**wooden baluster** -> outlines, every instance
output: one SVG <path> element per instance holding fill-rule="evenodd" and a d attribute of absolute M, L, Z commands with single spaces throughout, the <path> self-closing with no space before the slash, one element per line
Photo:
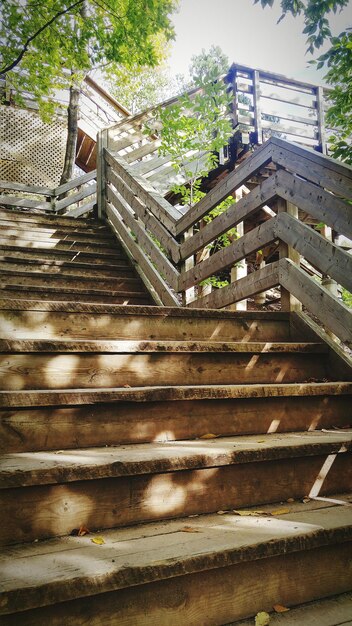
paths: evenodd
<path fill-rule="evenodd" d="M 258 70 L 254 70 L 252 79 L 253 83 L 253 102 L 254 118 L 256 138 L 256 143 L 260 145 L 262 142 L 262 123 L 261 114 L 260 91 L 260 76 Z"/>
<path fill-rule="evenodd" d="M 230 278 L 232 284 L 241 278 L 247 276 L 247 266 L 246 259 L 243 259 L 231 268 Z M 228 308 L 235 311 L 247 310 L 247 299 L 235 303 Z M 244 223 L 242 222 L 235 226 L 239 237 L 242 237 L 244 234 Z M 238 188 L 235 193 L 236 202 L 243 197 L 243 192 L 242 188 Z"/>
<path fill-rule="evenodd" d="M 192 287 L 182 292 L 182 305 L 185 306 L 190 302 L 195 299 L 195 287 Z M 193 254 L 192 256 L 188 258 L 183 262 L 181 267 L 181 271 L 186 271 L 194 267 L 195 263 L 194 256 Z M 185 241 L 193 236 L 193 226 L 182 234 L 182 241 Z"/>
<path fill-rule="evenodd" d="M 302 304 L 286 289 L 281 286 L 281 310 L 290 312 L 302 310 Z M 293 248 L 282 241 L 280 241 L 279 248 L 279 259 L 285 258 L 289 259 L 299 266 L 300 264 L 300 254 Z M 298 208 L 294 205 L 281 198 L 279 198 L 277 202 L 277 213 L 286 212 L 293 217 L 298 218 Z"/>
<path fill-rule="evenodd" d="M 318 127 L 318 140 L 320 149 L 323 154 L 327 154 L 327 147 L 325 127 L 324 99 L 323 87 L 316 87 L 316 104 Z"/>
<path fill-rule="evenodd" d="M 108 148 L 108 129 L 104 129 L 98 133 L 97 138 L 97 155 L 96 159 L 97 169 L 97 196 L 98 214 L 98 218 L 101 219 L 106 212 L 106 165 L 104 155 L 104 148 Z"/>

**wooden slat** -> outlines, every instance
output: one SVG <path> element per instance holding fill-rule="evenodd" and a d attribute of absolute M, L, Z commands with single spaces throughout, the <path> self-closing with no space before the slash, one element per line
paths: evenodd
<path fill-rule="evenodd" d="M 280 213 L 274 224 L 274 231 L 277 237 L 284 241 L 295 249 L 311 263 L 323 273 L 329 275 L 348 290 L 352 292 L 352 256 L 341 249 L 323 237 L 314 230 L 286 213 Z"/>
<path fill-rule="evenodd" d="M 56 202 L 55 209 L 56 211 L 60 211 L 65 208 L 83 199 L 96 193 L 97 186 L 96 183 L 93 183 L 78 192 L 68 196 L 60 201 Z"/>
<path fill-rule="evenodd" d="M 165 227 L 169 229 L 172 234 L 175 234 L 175 222 L 180 218 L 181 213 L 165 200 L 146 180 L 141 177 L 135 176 L 129 165 L 123 162 L 123 159 L 112 155 L 107 151 L 105 151 L 106 159 L 109 164 L 125 182 L 129 185 L 131 189 L 144 203 L 151 212 L 162 222 Z"/>
<path fill-rule="evenodd" d="M 176 229 L 177 234 L 180 234 L 197 222 L 213 208 L 222 201 L 236 189 L 243 184 L 252 176 L 271 161 L 271 144 L 267 142 L 262 147 L 257 149 L 250 158 L 239 165 L 237 169 L 229 174 L 221 181 L 191 210 L 178 221 Z"/>
<path fill-rule="evenodd" d="M 97 204 L 97 202 L 96 198 L 90 202 L 86 202 L 86 203 L 72 210 L 68 210 L 64 215 L 69 215 L 70 217 L 77 218 L 81 217 L 86 214 L 91 212 Z"/>
<path fill-rule="evenodd" d="M 160 249 L 149 236 L 147 232 L 139 223 L 132 214 L 131 211 L 125 203 L 121 196 L 119 197 L 109 186 L 107 189 L 107 199 L 113 206 L 109 214 L 114 213 L 117 219 L 122 219 L 125 224 L 130 228 L 132 233 L 136 236 L 139 247 L 144 249 L 148 255 L 155 264 L 160 274 L 165 276 L 173 289 L 177 289 L 179 273 L 170 262 Z M 121 217 L 117 214 L 119 213 Z"/>
<path fill-rule="evenodd" d="M 25 198 L 20 198 L 17 196 L 4 195 L 0 195 L 0 205 L 8 207 L 20 207 L 40 210 L 45 211 L 51 211 L 53 210 L 50 202 L 43 202 L 36 200 L 32 200 Z"/>
<path fill-rule="evenodd" d="M 276 195 L 276 191 L 277 179 L 275 174 L 258 186 L 254 188 L 251 192 L 230 206 L 225 212 L 201 229 L 191 238 L 182 243 L 180 249 L 181 259 L 187 258 L 206 245 L 214 240 L 220 235 L 226 232 L 261 209 L 265 205 L 273 200 Z"/>
<path fill-rule="evenodd" d="M 133 162 L 157 151 L 161 144 L 161 140 L 154 140 L 156 141 L 149 142 L 140 147 L 133 150 L 123 156 L 127 163 L 133 163 Z"/>
<path fill-rule="evenodd" d="M 191 307 L 221 308 L 242 300 L 256 294 L 269 289 L 279 284 L 279 262 L 274 262 L 261 269 L 254 272 L 246 276 L 227 286 L 212 292 L 210 294 L 193 301 L 187 306 Z"/>
<path fill-rule="evenodd" d="M 277 237 L 274 227 L 277 217 L 272 219 L 257 227 L 228 246 L 220 250 L 210 257 L 186 272 L 181 273 L 179 280 L 179 291 L 186 289 L 198 283 L 219 271 L 230 267 L 250 254 L 273 242 Z"/>
<path fill-rule="evenodd" d="M 169 253 L 174 262 L 177 263 L 180 259 L 179 245 L 171 234 L 160 222 L 145 206 L 141 201 L 131 190 L 125 182 L 108 166 L 106 174 L 107 176 L 107 181 L 111 182 L 135 212 L 138 217 L 142 220 L 145 227 L 153 233 L 163 246 Z"/>
<path fill-rule="evenodd" d="M 339 337 L 345 343 L 352 344 L 352 327 L 351 323 L 352 317 L 350 309 L 331 295 L 327 290 L 307 275 L 303 270 L 299 268 L 286 258 L 279 261 L 279 280 L 281 284 L 301 302 L 307 307 L 310 312 L 317 316 L 320 321 L 331 331 Z"/>
<path fill-rule="evenodd" d="M 92 171 L 61 185 L 54 189 L 54 196 L 58 196 L 71 190 L 75 188 L 96 178 L 97 173 L 96 170 Z"/>
<path fill-rule="evenodd" d="M 11 190 L 13 191 L 34 194 L 48 196 L 54 196 L 54 190 L 50 188 L 42 186 L 37 186 L 27 185 L 19 183 L 0 180 L 0 189 L 5 190 Z"/>
<path fill-rule="evenodd" d="M 116 216 L 112 208 L 108 206 L 106 214 L 119 238 L 125 245 L 134 259 L 140 267 L 143 273 L 150 282 L 162 303 L 168 306 L 179 306 L 178 301 L 165 282 L 155 269 L 151 262 L 146 257 L 135 242 L 126 226 Z"/>
<path fill-rule="evenodd" d="M 323 189 L 288 172 L 280 169 L 275 175 L 277 179 L 277 192 L 279 196 L 294 204 L 311 215 L 319 221 L 328 225 L 338 232 L 343 234 L 348 237 L 352 238 L 352 215 L 351 206 Z"/>

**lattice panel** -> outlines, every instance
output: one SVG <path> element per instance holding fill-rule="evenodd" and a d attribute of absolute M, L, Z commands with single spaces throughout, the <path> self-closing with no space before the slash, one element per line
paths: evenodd
<path fill-rule="evenodd" d="M 66 137 L 65 121 L 56 120 L 48 124 L 42 122 L 39 116 L 35 111 L 9 106 L 0 106 L 0 134 L 1 140 L 0 163 L 0 180 L 12 181 L 20 183 L 54 187 L 58 185 L 63 165 L 65 151 Z"/>

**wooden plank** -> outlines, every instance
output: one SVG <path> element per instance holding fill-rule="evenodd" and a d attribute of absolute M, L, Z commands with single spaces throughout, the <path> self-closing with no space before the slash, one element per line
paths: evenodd
<path fill-rule="evenodd" d="M 71 276 L 77 278 L 99 278 L 103 280 L 106 278 L 123 278 L 132 277 L 135 273 L 134 268 L 128 264 L 127 259 L 121 259 L 120 265 L 113 266 L 100 264 L 98 268 L 92 267 L 91 263 L 68 262 L 62 261 L 42 261 L 38 259 L 27 260 L 26 264 L 14 259 L 0 256 L 0 270 L 2 273 L 7 272 L 8 276 L 26 273 L 30 275 L 35 275 L 43 273 L 47 273 L 49 277 L 54 275 L 59 276 L 62 272 L 64 276 Z"/>
<path fill-rule="evenodd" d="M 286 456 L 270 459 L 270 453 L 265 454 L 266 460 L 197 467 L 178 471 L 162 471 L 161 466 L 172 467 L 172 462 L 156 464 L 154 473 L 114 476 L 55 484 L 39 484 L 28 487 L 2 489 L 0 494 L 3 516 L 7 523 L 0 526 L 0 539 L 2 544 L 23 542 L 69 534 L 83 523 L 93 532 L 99 528 L 99 535 L 103 529 L 174 517 L 184 517 L 249 506 L 253 504 L 253 493 L 257 502 L 262 504 L 285 501 L 290 497 L 298 499 L 309 493 L 330 452 L 334 457 L 334 461 L 320 492 L 321 497 L 341 491 L 347 491 L 351 484 L 351 466 L 348 453 L 337 452 L 337 444 L 316 446 L 314 453 L 308 444 L 306 454 L 301 446 L 302 456 Z M 340 537 L 345 540 L 351 535 L 351 512 L 349 507 L 347 512 L 343 510 L 339 514 L 344 516 L 345 525 L 339 516 Z M 66 474 L 72 464 L 72 457 L 69 453 L 57 454 L 45 452 L 44 458 L 54 456 L 60 469 L 66 457 L 68 463 Z M 71 478 L 84 474 L 84 451 L 80 451 L 81 462 L 80 471 L 71 470 Z M 119 493 L 118 506 L 110 506 L 113 501 Z M 166 450 L 169 444 L 158 444 Z M 96 565 L 96 556 L 92 561 L 92 566 Z M 153 550 L 154 560 L 159 559 Z M 319 530 L 313 522 L 314 531 Z M 96 454 L 94 449 L 87 454 Z M 150 444 L 139 444 L 139 448 Z M 308 529 L 312 533 L 312 522 Z M 194 485 L 201 485 L 196 491 Z M 115 466 L 120 464 L 117 458 Z M 100 549 L 93 545 L 94 550 Z M 30 458 L 33 453 L 27 453 Z"/>
<path fill-rule="evenodd" d="M 7 408 L 0 411 L 0 453 L 96 447 L 104 445 L 107 440 L 112 445 L 157 441 L 190 440 L 212 433 L 221 436 L 260 434 L 275 432 L 293 432 L 320 429 L 345 428 L 350 425 L 350 395 L 322 395 L 311 396 L 306 394 L 303 402 L 301 396 L 246 397 L 211 400 L 204 399 L 144 402 L 142 409 L 139 402 L 94 403 L 71 406 L 62 405 L 56 406 Z M 304 384 L 302 394 L 306 388 L 309 393 L 309 384 Z"/>
<path fill-rule="evenodd" d="M 262 123 L 261 106 L 260 99 L 261 95 L 260 88 L 260 76 L 258 70 L 254 70 L 252 76 L 253 92 L 253 96 L 254 118 L 255 130 L 257 137 L 256 143 L 262 144 Z"/>
<path fill-rule="evenodd" d="M 250 254 L 273 242 L 277 237 L 275 229 L 275 224 L 277 217 L 272 219 L 257 227 L 228 246 L 220 250 L 209 258 L 199 263 L 193 268 L 180 274 L 179 281 L 179 289 L 180 291 L 200 282 L 219 271 L 230 267 Z"/>
<path fill-rule="evenodd" d="M 97 170 L 92 171 L 87 173 L 81 176 L 61 185 L 54 189 L 54 196 L 58 196 L 67 192 L 92 180 L 96 179 L 97 175 Z"/>
<path fill-rule="evenodd" d="M 313 229 L 286 213 L 280 213 L 274 224 L 274 229 L 276 236 L 294 248 L 311 263 L 323 273 L 327 274 L 333 278 L 347 289 L 352 292 L 352 256 L 323 237 Z"/>
<path fill-rule="evenodd" d="M 316 107 L 318 123 L 318 138 L 320 150 L 323 154 L 327 154 L 327 150 L 326 131 L 325 124 L 324 101 L 324 92 L 323 87 L 320 86 L 316 88 Z"/>
<path fill-rule="evenodd" d="M 112 256 L 121 255 L 121 248 L 117 245 L 115 246 L 109 242 L 106 244 L 100 241 L 91 243 L 65 239 L 41 239 L 29 241 L 26 237 L 22 239 L 13 237 L 0 236 L 0 244 L 2 251 L 19 250 L 23 248 L 26 253 L 31 252 L 38 253 L 37 251 L 49 252 L 52 251 L 55 253 L 64 252 L 70 252 L 95 253 L 99 256 Z"/>
<path fill-rule="evenodd" d="M 217 290 L 208 295 L 191 302 L 187 307 L 203 307 L 220 308 L 267 290 L 279 284 L 279 262 L 274 262 L 261 269 L 254 272 L 246 276 L 227 286 Z"/>
<path fill-rule="evenodd" d="M 99 295 L 110 295 L 112 296 L 119 295 L 120 290 L 125 295 L 128 291 L 132 294 L 138 294 L 144 290 L 142 283 L 139 277 L 132 278 L 128 277 L 121 278 L 88 276 L 82 277 L 62 274 L 60 275 L 24 273 L 4 277 L 4 273 L 0 273 L 2 281 L 2 288 L 7 288 L 11 286 L 12 289 L 27 287 L 28 291 L 31 292 L 31 287 L 35 288 L 43 288 L 47 287 L 49 291 L 61 290 L 68 293 L 76 291 L 83 293 L 89 293 Z"/>
<path fill-rule="evenodd" d="M 123 156 L 127 163 L 132 163 L 140 159 L 157 151 L 161 144 L 161 140 L 157 140 L 146 143 L 142 146 L 131 151 Z"/>
<path fill-rule="evenodd" d="M 263 110 L 263 114 L 273 116 L 279 118 L 280 120 L 284 120 L 294 122 L 296 122 L 310 126 L 317 126 L 318 124 L 317 120 L 311 117 L 303 117 L 295 115 L 285 112 L 273 112 L 271 109 Z M 261 97 L 266 97 L 262 95 Z"/>
<path fill-rule="evenodd" d="M 181 213 L 165 200 L 146 180 L 141 177 L 136 177 L 128 164 L 124 164 L 122 159 L 111 155 L 106 151 L 105 153 L 107 161 L 123 180 L 129 185 L 131 189 L 143 202 L 152 213 L 162 222 L 165 227 L 169 229 L 172 234 L 175 234 L 175 224 Z"/>
<path fill-rule="evenodd" d="M 115 213 L 110 206 L 107 206 L 107 217 L 112 225 L 120 240 L 125 246 L 148 280 L 152 286 L 161 302 L 168 306 L 178 306 L 179 304 L 177 299 L 171 291 L 166 283 L 156 270 L 151 262 L 147 258 L 136 243 L 128 230 L 121 220 L 117 218 Z"/>
<path fill-rule="evenodd" d="M 106 165 L 104 153 L 104 150 L 107 144 L 108 138 L 108 133 L 107 129 L 102 129 L 97 135 L 97 154 L 96 158 L 97 172 L 97 198 L 98 218 L 101 219 L 105 216 L 106 204 L 105 194 L 106 192 L 105 188 L 106 186 Z"/>
<path fill-rule="evenodd" d="M 214 385 L 161 387 L 121 388 L 105 390 L 100 389 L 80 390 L 56 390 L 44 391 L 32 390 L 11 392 L 7 391 L 0 391 L 0 404 L 1 408 L 16 407 L 30 407 L 68 405 L 95 404 L 110 402 L 166 402 L 182 400 L 210 400 L 242 398 L 290 397 L 333 395 L 350 395 L 352 390 L 352 382 L 330 382 L 328 383 L 296 383 L 235 385 Z"/>
<path fill-rule="evenodd" d="M 64 215 L 69 215 L 70 217 L 77 218 L 81 217 L 86 214 L 91 212 L 97 205 L 97 201 L 95 197 L 94 200 L 93 200 L 82 205 L 72 210 L 68 210 L 66 214 Z"/>
<path fill-rule="evenodd" d="M 94 184 L 89 185 L 78 192 L 70 195 L 63 199 L 56 202 L 55 207 L 55 211 L 60 211 L 75 203 L 80 201 L 89 196 L 96 194 L 97 187 L 96 183 L 92 183 Z"/>
<path fill-rule="evenodd" d="M 60 261 L 73 262 L 77 261 L 87 263 L 102 264 L 105 266 L 108 262 L 112 268 L 114 265 L 121 266 L 121 261 L 125 258 L 124 254 L 116 250 L 114 254 L 102 253 L 97 251 L 91 252 L 76 250 L 65 249 L 61 250 L 54 248 L 51 250 L 41 248 L 33 249 L 25 247 L 11 248 L 11 246 L 2 246 L 3 250 L 6 251 L 6 255 L 10 256 L 14 259 L 20 259 L 21 261 L 28 260 Z"/>
<path fill-rule="evenodd" d="M 88 228 L 101 229 L 106 230 L 106 226 L 95 220 L 81 218 L 74 222 L 72 218 L 54 215 L 52 213 L 46 215 L 27 212 L 26 211 L 8 210 L 0 208 L 0 219 L 5 220 L 34 223 L 37 225 L 44 224 L 50 227 L 54 226 L 59 227 L 77 228 L 82 227 L 82 229 Z"/>
<path fill-rule="evenodd" d="M 48 187 L 27 185 L 10 181 L 6 181 L 0 180 L 0 190 L 10 190 L 20 192 L 33 194 L 40 195 L 49 196 L 49 197 L 54 195 L 54 190 Z"/>
<path fill-rule="evenodd" d="M 297 137 L 313 140 L 317 139 L 317 128 L 310 126 L 301 126 L 289 125 L 287 120 L 285 123 L 275 122 L 268 120 L 263 119 L 262 124 L 263 128 L 270 129 Z"/>
<path fill-rule="evenodd" d="M 0 236 L 4 233 L 8 236 L 15 236 L 21 238 L 30 240 L 55 238 L 62 240 L 66 239 L 84 242 L 87 243 L 102 243 L 111 244 L 114 240 L 112 233 L 99 231 L 95 232 L 90 229 L 87 229 L 87 233 L 83 230 L 78 230 L 74 228 L 68 229 L 53 226 L 51 227 L 36 225 L 29 227 L 27 223 L 22 224 L 18 222 L 14 222 L 12 223 L 0 220 Z"/>
<path fill-rule="evenodd" d="M 152 232 L 158 239 L 169 253 L 173 261 L 177 263 L 180 259 L 179 245 L 172 235 L 146 207 L 137 196 L 133 193 L 125 182 L 108 166 L 107 169 L 107 180 L 113 184 L 117 190 L 123 197 L 136 214 L 143 222 L 146 228 Z"/>
<path fill-rule="evenodd" d="M 125 224 L 129 227 L 131 231 L 137 238 L 137 245 L 146 252 L 156 267 L 158 272 L 166 278 L 173 289 L 177 289 L 179 273 L 159 248 L 150 237 L 147 232 L 139 223 L 135 218 L 121 196 L 119 197 L 109 186 L 107 189 L 107 200 L 114 206 L 110 208 L 109 215 L 111 220 L 111 214 L 115 214 L 116 220 L 122 219 Z"/>
<path fill-rule="evenodd" d="M 294 155 L 309 161 L 312 172 L 306 171 L 305 175 L 312 174 L 317 171 L 321 175 L 325 172 L 325 178 L 320 181 L 315 181 L 323 186 L 334 191 L 336 190 L 327 184 L 330 176 L 330 184 L 338 185 L 336 192 L 347 198 L 352 194 L 352 167 L 346 164 L 343 164 L 325 155 L 320 154 L 313 150 L 288 142 L 276 137 L 271 137 L 270 142 L 273 148 L 275 147 L 285 151 L 288 156 L 289 154 L 292 161 Z M 299 167 L 299 160 L 294 160 L 294 168 Z M 285 168 L 289 164 L 283 163 Z M 275 151 L 275 157 L 279 152 Z M 295 169 L 298 174 L 302 173 Z M 321 168 L 317 168 L 318 164 Z"/>
<path fill-rule="evenodd" d="M 350 309 L 331 295 L 327 290 L 312 279 L 302 270 L 296 266 L 290 261 L 282 258 L 279 263 L 279 273 L 280 283 L 306 306 L 310 312 L 317 316 L 322 323 L 345 343 L 352 344 L 352 331 L 351 320 L 352 318 Z"/>
<path fill-rule="evenodd" d="M 0 195 L 0 205 L 8 207 L 20 207 L 33 209 L 45 211 L 51 211 L 53 210 L 50 202 L 43 202 L 36 200 L 31 200 L 27 198 L 20 198 L 17 196 L 4 195 Z"/>
<path fill-rule="evenodd" d="M 43 287 L 36 286 L 32 286 L 31 291 L 30 298 L 38 300 L 49 301 L 76 301 L 77 299 L 84 303 L 120 304 L 125 306 L 133 304 L 140 305 L 149 305 L 153 303 L 152 299 L 147 291 L 141 288 L 133 293 L 129 289 L 125 290 L 120 289 L 115 292 L 108 290 L 80 289 L 80 290 L 58 287 L 47 286 Z M 8 285 L 1 288 L 0 292 L 2 298 L 8 298 L 23 299 L 28 298 L 28 287 L 19 285 L 16 286 Z"/>
<path fill-rule="evenodd" d="M 234 190 L 243 184 L 271 161 L 271 144 L 267 141 L 263 146 L 257 149 L 250 158 L 241 163 L 235 171 L 230 173 L 211 190 L 194 208 L 179 219 L 176 229 L 176 234 L 180 234 L 197 222 L 213 208 L 222 201 L 234 192 Z"/>
<path fill-rule="evenodd" d="M 302 304 L 291 292 L 287 290 L 280 284 L 280 302 L 282 310 L 291 312 L 296 311 L 302 311 Z M 295 247 L 287 244 L 287 241 L 280 239 L 279 244 L 279 259 L 289 259 L 298 266 L 300 266 L 300 256 Z M 280 219 L 281 215 L 288 215 L 297 221 L 298 221 L 298 208 L 290 202 L 287 201 L 279 197 L 276 202 L 276 207 L 278 215 L 278 219 Z"/>
<path fill-rule="evenodd" d="M 284 170 L 279 170 L 275 175 L 277 178 L 277 191 L 279 196 L 293 203 L 303 210 L 317 219 L 332 227 L 336 231 L 352 238 L 352 217 L 350 205 L 321 188 L 317 188 L 314 184 L 297 177 Z"/>
<path fill-rule="evenodd" d="M 276 192 L 277 179 L 275 174 L 253 189 L 251 192 L 232 204 L 225 212 L 217 217 L 203 228 L 198 231 L 192 238 L 182 243 L 180 249 L 181 260 L 186 258 L 216 239 L 220 235 L 226 232 L 247 218 L 253 215 L 257 212 L 265 205 L 270 202 L 275 198 L 277 191 Z"/>

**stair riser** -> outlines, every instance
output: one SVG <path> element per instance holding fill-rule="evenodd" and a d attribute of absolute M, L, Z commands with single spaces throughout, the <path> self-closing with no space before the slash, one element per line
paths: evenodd
<path fill-rule="evenodd" d="M 90 313 L 73 313 L 54 311 L 0 311 L 0 326 L 3 338 L 48 338 L 73 337 L 77 339 L 115 339 L 146 340 L 151 339 L 233 341 L 290 341 L 289 321 L 283 320 L 230 319 L 232 320 L 173 317 L 169 316 L 123 315 L 101 314 L 97 311 Z"/>
<path fill-rule="evenodd" d="M 124 260 L 127 265 L 126 257 L 117 251 L 112 255 L 100 252 L 84 252 L 77 250 L 61 250 L 58 248 L 53 248 L 52 250 L 23 248 L 17 250 L 8 246 L 5 248 L 3 245 L 2 251 L 5 256 L 13 259 L 17 259 L 21 262 L 28 260 L 37 259 L 48 261 L 72 261 L 88 263 L 92 263 L 92 265 L 102 264 L 111 266 L 120 265 Z"/>
<path fill-rule="evenodd" d="M 0 544 L 26 542 L 68 534 L 83 525 L 92 530 L 124 526 L 141 522 L 206 513 L 303 497 L 308 494 L 316 482 L 328 457 L 323 455 L 238 464 L 211 468 L 112 478 L 105 478 L 60 484 L 4 489 L 0 495 L 0 505 L 4 522 L 0 529 Z M 351 454 L 337 454 L 319 492 L 321 496 L 350 490 L 352 481 L 352 471 Z"/>
<path fill-rule="evenodd" d="M 108 267 L 102 267 L 98 269 L 89 265 L 85 267 L 77 263 L 63 263 L 58 265 L 54 265 L 49 262 L 28 262 L 25 264 L 9 261 L 0 262 L 0 271 L 4 273 L 9 277 L 17 275 L 16 273 L 29 273 L 33 276 L 37 276 L 42 278 L 46 275 L 59 278 L 61 274 L 74 278 L 83 279 L 92 278 L 105 280 L 106 279 L 118 279 L 122 277 L 135 277 L 136 274 L 133 268 L 127 266 L 126 262 L 121 261 L 120 267 L 117 266 L 112 269 Z"/>
<path fill-rule="evenodd" d="M 288 607 L 351 590 L 352 576 L 350 564 L 351 543 L 341 543 L 237 564 L 128 588 L 93 596 L 85 597 L 51 606 L 14 614 L 1 616 L 2 626 L 36 626 L 47 624 L 54 626 L 69 624 L 76 626 L 137 626 L 220 626 L 255 614 L 260 611 L 272 611 L 272 606 L 279 603 Z"/>
<path fill-rule="evenodd" d="M 209 401 L 205 400 L 137 403 L 129 402 L 71 407 L 58 407 L 0 411 L 0 451 L 15 452 L 77 448 L 158 441 L 167 441 L 198 438 L 208 434 L 225 435 L 248 434 L 313 430 L 317 428 L 346 427 L 351 422 L 350 396 L 310 397 L 301 398 L 259 398 Z"/>
<path fill-rule="evenodd" d="M 31 288 L 32 287 L 39 289 L 47 287 L 54 289 L 65 291 L 65 289 L 85 290 L 106 290 L 111 292 L 122 291 L 139 292 L 145 288 L 141 280 L 134 278 L 135 279 L 122 278 L 118 279 L 114 278 L 107 279 L 95 277 L 95 278 L 88 276 L 84 279 L 73 276 L 67 276 L 63 275 L 45 276 L 37 275 L 39 276 L 12 276 L 8 274 L 4 276 L 0 273 L 0 280 L 5 288 L 8 286 L 18 286 Z"/>
<path fill-rule="evenodd" d="M 23 389 L 60 389 L 114 387 L 132 386 L 137 387 L 157 384 L 161 386 L 174 385 L 191 385 L 266 383 L 282 383 L 305 382 L 312 378 L 322 380 L 327 375 L 323 356 L 314 354 L 224 354 L 210 354 L 195 353 L 187 354 L 82 354 L 33 354 L 0 354 L 0 389 L 18 390 Z"/>
<path fill-rule="evenodd" d="M 117 240 L 110 234 L 104 235 L 98 232 L 97 234 L 91 233 L 84 234 L 86 233 L 72 229 L 65 230 L 54 228 L 28 228 L 28 225 L 20 227 L 8 225 L 4 226 L 0 221 L 0 237 L 10 239 L 22 239 L 27 241 L 30 246 L 32 241 L 50 241 L 51 239 L 64 241 L 65 240 L 102 245 L 114 246 L 118 244 Z"/>
<path fill-rule="evenodd" d="M 0 233 L 0 245 L 2 249 L 15 249 L 25 247 L 34 250 L 72 250 L 96 253 L 99 254 L 113 254 L 121 252 L 121 248 L 117 242 L 116 246 L 112 244 L 107 245 L 103 243 L 96 242 L 92 243 L 87 243 L 80 241 L 76 241 L 72 236 L 70 240 L 62 239 L 39 239 L 28 241 L 30 240 L 14 237 L 1 237 Z"/>
<path fill-rule="evenodd" d="M 104 295 L 93 295 L 82 291 L 68 290 L 60 292 L 54 290 L 47 292 L 32 287 L 30 294 L 30 298 L 34 299 L 38 299 L 46 301 L 67 302 L 75 302 L 79 301 L 83 303 L 111 304 L 134 305 L 150 305 L 154 304 L 152 298 L 145 292 L 140 291 L 139 293 L 123 292 L 116 296 Z M 28 289 L 11 289 L 9 288 L 0 290 L 0 297 L 12 299 L 21 299 L 28 300 Z"/>
<path fill-rule="evenodd" d="M 103 225 L 98 224 L 92 220 L 85 219 L 59 216 L 52 214 L 45 215 L 37 214 L 29 211 L 9 210 L 0 209 L 0 219 L 3 220 L 23 224 L 27 222 L 36 225 L 46 225 L 49 227 L 55 226 L 55 228 L 63 226 L 63 227 L 86 230 L 87 229 L 100 230 L 100 229 L 106 232 L 106 225 L 102 224 Z"/>
<path fill-rule="evenodd" d="M 47 223 L 39 223 L 32 220 L 28 220 L 27 216 L 25 215 L 22 221 L 18 221 L 9 219 L 5 219 L 0 215 L 0 229 L 6 232 L 13 229 L 21 233 L 30 231 L 32 233 L 44 233 L 48 232 L 53 233 L 60 233 L 60 236 L 65 236 L 69 238 L 70 235 L 81 238 L 88 237 L 95 239 L 108 239 L 112 237 L 111 230 L 103 225 L 90 226 L 86 225 L 79 227 L 76 219 L 72 225 L 60 225 L 55 221 L 51 221 Z"/>

